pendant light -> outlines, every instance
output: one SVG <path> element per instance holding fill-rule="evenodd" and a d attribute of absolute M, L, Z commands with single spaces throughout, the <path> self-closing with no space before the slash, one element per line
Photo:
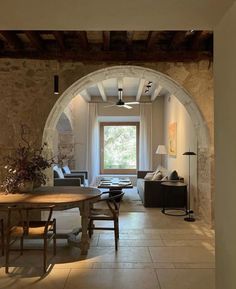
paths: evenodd
<path fill-rule="evenodd" d="M 59 94 L 59 75 L 54 75 L 54 94 Z"/>

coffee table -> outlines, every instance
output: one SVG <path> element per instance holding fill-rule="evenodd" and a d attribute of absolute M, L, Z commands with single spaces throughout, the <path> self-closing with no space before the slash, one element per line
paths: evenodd
<path fill-rule="evenodd" d="M 121 189 L 127 188 L 125 189 L 133 188 L 133 186 L 129 178 L 103 178 L 99 183 L 98 188 L 105 188 L 110 190 L 111 191 L 116 191 L 114 190 L 121 191 L 123 190 Z"/>

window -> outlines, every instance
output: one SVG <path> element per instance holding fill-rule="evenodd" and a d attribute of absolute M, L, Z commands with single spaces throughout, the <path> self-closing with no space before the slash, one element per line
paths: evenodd
<path fill-rule="evenodd" d="M 101 173 L 106 174 L 123 174 L 136 173 L 138 165 L 138 148 L 139 138 L 139 123 L 128 122 L 124 123 L 100 123 L 100 147 Z"/>

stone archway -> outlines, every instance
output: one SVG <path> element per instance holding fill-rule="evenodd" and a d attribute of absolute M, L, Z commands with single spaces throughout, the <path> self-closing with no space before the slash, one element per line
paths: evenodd
<path fill-rule="evenodd" d="M 213 153 L 211 149 L 209 131 L 204 118 L 201 112 L 192 97 L 187 91 L 171 78 L 164 74 L 154 70 L 137 66 L 115 66 L 98 70 L 83 77 L 75 82 L 68 88 L 64 92 L 56 102 L 47 119 L 43 135 L 43 141 L 48 143 L 49 150 L 52 146 L 54 132 L 59 118 L 65 108 L 73 98 L 86 88 L 99 82 L 107 79 L 121 77 L 134 77 L 147 79 L 154 82 L 158 82 L 163 87 L 164 87 L 182 103 L 191 117 L 193 125 L 196 131 L 198 146 L 197 156 L 198 160 L 198 167 L 197 171 L 198 177 L 198 192 L 199 212 L 208 223 L 212 223 L 213 217 L 213 179 L 212 175 L 213 161 Z"/>

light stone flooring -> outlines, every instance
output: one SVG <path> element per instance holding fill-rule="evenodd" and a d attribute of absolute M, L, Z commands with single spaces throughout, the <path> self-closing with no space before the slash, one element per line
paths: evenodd
<path fill-rule="evenodd" d="M 91 241 L 91 246 L 87 257 L 81 257 L 79 248 L 68 246 L 65 240 L 58 240 L 57 255 L 50 259 L 52 265 L 48 274 L 42 275 L 42 251 L 25 251 L 23 257 L 14 251 L 11 255 L 11 262 L 10 275 L 4 275 L 4 258 L 0 258 L 1 265 L 0 272 L 0 289 L 18 288 L 71 289 L 129 289 L 133 288 L 138 289 L 215 289 L 214 267 L 214 232 L 199 220 L 193 223 L 184 222 L 183 217 L 176 217 L 164 215 L 156 208 L 150 208 L 140 212 L 121 212 L 120 219 L 120 233 L 119 250 L 115 253 L 113 233 L 109 231 L 96 231 Z M 78 214 L 76 210 L 56 213 L 59 230 L 65 232 L 79 223 Z"/>

